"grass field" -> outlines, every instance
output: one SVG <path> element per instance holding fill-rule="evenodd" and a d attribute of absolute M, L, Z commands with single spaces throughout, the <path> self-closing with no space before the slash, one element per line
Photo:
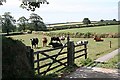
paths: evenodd
<path fill-rule="evenodd" d="M 89 32 L 94 33 L 118 33 L 118 25 L 107 25 L 109 26 L 104 26 L 92 27 L 86 28 L 88 27 L 84 28 L 79 28 L 71 29 L 63 30 L 51 31 L 52 32 L 60 33 L 61 32 L 67 33 L 70 32 L 74 32 L 72 33 L 76 32 L 85 33 Z"/>
<path fill-rule="evenodd" d="M 88 57 L 89 57 L 94 60 L 95 59 L 99 57 L 112 51 L 118 48 L 118 38 L 104 38 L 104 41 L 102 42 L 96 42 L 92 39 L 94 38 L 71 38 L 71 41 L 74 41 L 75 44 L 77 41 L 84 40 L 88 40 L 89 44 L 88 42 Z M 36 34 L 27 34 L 25 35 L 21 35 L 13 36 L 9 36 L 15 39 L 21 40 L 22 38 L 22 41 L 25 45 L 30 46 L 31 46 L 31 44 L 30 39 L 34 37 L 38 37 L 39 41 L 39 45 L 38 49 L 33 50 L 36 51 L 50 48 L 52 47 L 44 47 L 43 49 L 42 44 L 42 35 Z M 109 47 L 110 41 L 112 42 L 112 48 Z M 47 36 L 48 40 L 48 44 L 50 41 L 50 37 Z M 66 43 L 66 41 L 62 42 L 65 43 Z"/>
<path fill-rule="evenodd" d="M 105 40 L 102 42 L 96 42 L 92 39 L 94 38 L 70 38 L 71 41 L 74 41 L 75 44 L 77 41 L 84 40 L 88 40 L 88 47 L 87 45 L 88 49 L 88 57 L 93 60 L 94 60 L 108 53 L 113 51 L 114 50 L 118 48 L 118 38 L 102 38 Z M 7 37 L 12 37 L 13 39 L 17 39 L 22 41 L 26 46 L 31 46 L 31 44 L 30 39 L 36 37 L 40 40 L 39 41 L 38 48 L 36 49 L 34 49 L 34 51 L 38 51 L 46 49 L 48 49 L 53 48 L 49 46 L 45 47 L 42 47 L 42 35 L 40 34 L 24 34 L 26 35 L 21 35 L 9 36 Z M 115 26 L 106 26 L 100 27 L 84 28 L 76 29 L 62 30 L 54 31 L 57 32 L 73 32 L 80 31 L 87 32 L 89 31 L 102 33 L 106 32 L 104 33 L 110 33 L 115 32 L 116 34 L 118 30 L 118 26 L 114 25 Z M 85 58 L 84 57 L 80 57 L 82 58 L 79 58 L 75 60 L 75 64 L 78 66 L 81 66 L 81 60 Z M 104 67 L 111 68 L 117 68 L 114 66 L 115 65 L 110 62 L 111 63 L 110 65 L 112 66 L 106 66 Z M 57 50 L 53 52 L 48 53 L 50 54 L 50 55 L 58 53 L 58 50 Z M 48 45 L 50 41 L 50 37 L 48 36 L 46 36 L 48 40 L 48 44 L 46 45 Z M 44 64 L 48 62 L 49 60 L 45 62 L 41 62 L 40 64 Z M 112 43 L 112 48 L 110 48 L 110 40 Z M 82 48 L 83 47 L 79 47 L 74 50 L 78 50 Z M 77 53 L 76 55 L 83 54 L 81 53 Z M 115 61 L 117 61 L 117 59 L 112 59 Z M 66 41 L 62 42 L 65 43 L 66 43 Z M 45 56 L 41 56 L 39 57 L 43 57 Z M 46 69 L 45 67 L 43 70 Z M 35 58 L 36 60 L 36 55 Z M 35 66 L 36 68 L 36 63 Z M 62 57 L 61 55 L 60 57 Z M 55 63 L 54 65 L 56 65 Z"/>
<path fill-rule="evenodd" d="M 100 57 L 101 56 L 102 56 L 108 53 L 113 51 L 114 50 L 118 48 L 118 38 L 104 38 L 104 41 L 102 42 L 96 42 L 92 39 L 94 38 L 70 38 L 71 41 L 74 41 L 75 44 L 77 41 L 84 40 L 88 40 L 88 43 L 89 41 L 87 48 L 88 46 L 88 58 L 92 59 L 93 60 L 94 60 Z M 34 49 L 34 51 L 38 51 L 46 49 L 49 49 L 53 47 L 44 47 L 43 49 L 42 44 L 42 35 L 38 34 L 27 34 L 25 35 L 9 36 L 7 37 L 12 37 L 13 39 L 17 39 L 22 41 L 25 45 L 30 46 L 31 46 L 31 44 L 30 39 L 34 37 L 38 37 L 39 41 L 39 44 L 38 49 Z M 85 58 L 83 57 L 85 56 L 81 57 L 77 59 L 75 59 L 75 63 L 77 66 L 81 66 L 81 61 Z M 42 62 L 44 61 L 40 62 L 41 65 L 46 64 L 52 61 L 52 60 L 49 59 L 44 62 Z M 47 54 L 52 55 L 57 53 L 61 50 L 56 50 L 54 51 L 53 51 Z M 109 47 L 110 40 L 112 43 L 112 48 Z M 109 66 L 109 68 L 117 68 L 112 66 L 116 66 L 114 65 L 111 63 L 113 65 Z M 83 48 L 81 47 L 77 47 L 79 48 L 75 48 L 75 50 L 78 50 Z M 43 68 L 40 70 L 43 71 L 47 69 L 47 67 Z M 50 41 L 50 37 L 46 36 L 48 39 L 48 44 Z M 57 57 L 59 58 L 64 57 L 68 54 Z M 82 54 L 82 51 L 81 53 L 77 53 L 76 56 Z M 54 73 L 54 70 L 53 72 L 51 71 L 47 74 L 52 73 Z M 46 57 L 41 55 L 40 55 L 40 57 Z M 55 71 L 59 69 L 58 67 L 56 70 L 55 68 Z M 54 64 L 53 66 L 57 65 L 58 64 Z M 65 43 L 66 43 L 66 41 L 62 42 Z M 35 54 L 35 58 L 36 60 L 36 56 Z M 60 67 L 60 68 L 61 69 L 63 66 Z M 104 66 L 106 67 L 108 68 L 108 66 Z M 36 68 L 36 63 L 35 66 Z M 65 48 L 64 50 L 66 50 Z"/>

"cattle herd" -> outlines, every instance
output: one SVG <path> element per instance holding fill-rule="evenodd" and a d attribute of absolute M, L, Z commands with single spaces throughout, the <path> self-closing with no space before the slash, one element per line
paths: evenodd
<path fill-rule="evenodd" d="M 54 48 L 58 47 L 63 46 L 62 42 L 60 42 L 65 40 L 65 37 L 63 36 L 61 37 L 51 37 L 51 39 L 49 45 L 50 45 Z M 37 48 L 38 46 L 38 42 L 39 42 L 38 38 L 33 38 L 29 40 L 31 40 L 32 49 L 33 48 Z M 42 40 L 42 46 L 45 47 L 47 46 L 48 39 L 45 37 L 43 37 Z"/>
<path fill-rule="evenodd" d="M 65 40 L 65 37 L 63 36 L 61 37 L 51 37 L 50 43 L 48 45 L 52 46 L 54 48 L 58 47 L 63 46 L 62 42 L 60 42 Z M 34 38 L 30 39 L 31 41 L 32 49 L 34 46 L 34 48 L 38 47 L 39 40 L 37 39 L 39 38 Z M 42 46 L 45 47 L 47 46 L 48 39 L 45 37 L 43 37 L 42 40 Z M 88 44 L 88 41 L 87 40 L 84 40 L 76 42 L 77 45 L 84 44 Z M 96 36 L 95 35 L 94 39 L 96 42 L 103 41 L 104 41 L 104 40 Z"/>

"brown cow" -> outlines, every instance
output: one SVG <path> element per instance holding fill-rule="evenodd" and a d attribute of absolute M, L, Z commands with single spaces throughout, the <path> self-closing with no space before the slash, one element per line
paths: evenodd
<path fill-rule="evenodd" d="M 47 44 L 47 38 L 45 37 L 42 38 L 43 47 L 45 47 Z"/>
<path fill-rule="evenodd" d="M 94 40 L 97 42 L 101 41 L 105 41 L 99 37 L 95 36 Z"/>

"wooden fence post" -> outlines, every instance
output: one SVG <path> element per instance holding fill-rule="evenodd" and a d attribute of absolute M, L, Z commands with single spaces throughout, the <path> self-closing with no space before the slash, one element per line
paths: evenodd
<path fill-rule="evenodd" d="M 85 53 L 85 59 L 87 59 L 87 44 L 84 45 Z"/>
<path fill-rule="evenodd" d="M 26 54 L 29 61 L 29 63 L 32 69 L 34 69 L 34 53 L 32 52 L 34 52 L 33 48 L 32 50 L 30 46 L 26 46 L 27 50 L 27 53 Z"/>
<path fill-rule="evenodd" d="M 67 53 L 68 51 L 67 56 L 67 64 L 68 66 L 72 66 L 74 63 L 74 42 L 73 41 L 69 41 L 67 44 Z"/>
<path fill-rule="evenodd" d="M 33 71 L 34 69 L 34 51 L 35 50 L 31 49 L 30 54 L 30 60 Z"/>
<path fill-rule="evenodd" d="M 69 33 L 67 37 L 67 41 L 69 44 L 70 38 Z"/>
<path fill-rule="evenodd" d="M 111 40 L 110 42 L 110 49 L 111 47 Z"/>
<path fill-rule="evenodd" d="M 38 67 L 37 71 L 39 75 L 40 74 L 39 63 L 39 61 L 37 61 L 37 69 Z M 39 60 L 39 54 L 37 54 L 37 60 Z"/>
<path fill-rule="evenodd" d="M 34 68 L 34 52 L 33 48 L 32 50 L 30 46 L 26 46 L 27 50 L 26 55 L 28 59 L 30 66 L 33 71 L 35 71 Z M 33 75 L 35 75 L 34 73 Z"/>

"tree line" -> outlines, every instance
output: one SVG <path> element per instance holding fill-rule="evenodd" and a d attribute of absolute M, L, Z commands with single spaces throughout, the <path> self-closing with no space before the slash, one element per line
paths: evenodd
<path fill-rule="evenodd" d="M 11 14 L 10 12 L 6 12 L 2 15 L 0 15 L 0 23 L 2 27 L 2 32 L 5 33 L 9 34 L 9 32 L 21 31 L 25 31 L 24 32 L 28 30 L 31 32 L 34 31 L 43 31 L 47 30 L 45 23 L 44 23 L 42 18 L 37 14 L 33 13 L 31 13 L 28 19 L 26 17 L 22 16 L 17 20 L 15 19 L 14 18 Z M 16 27 L 17 26 L 19 27 Z"/>
<path fill-rule="evenodd" d="M 48 31 L 52 31 L 52 30 L 63 30 L 63 29 L 72 29 L 72 28 L 83 28 L 83 27 L 96 27 L 96 26 L 106 26 L 106 25 L 119 25 L 120 24 L 120 21 L 117 21 L 116 19 L 112 19 L 112 20 L 103 20 L 102 18 L 100 21 L 92 21 L 89 18 L 84 18 L 81 24 L 81 22 L 80 23 L 73 24 L 71 25 L 70 21 L 69 23 L 67 22 L 67 23 L 62 23 L 63 25 L 59 25 L 59 23 L 57 23 L 55 26 L 54 24 L 48 24 L 49 27 L 47 27 L 47 29 Z M 52 25 L 54 25 L 53 27 Z M 57 25 L 57 26 L 56 26 Z"/>
<path fill-rule="evenodd" d="M 0 26 L 2 26 L 2 33 L 6 33 L 9 34 L 9 32 L 13 32 L 18 31 L 18 32 L 23 31 L 23 32 L 30 31 L 28 32 L 32 33 L 32 31 L 41 31 L 54 30 L 67 29 L 71 28 L 75 28 L 79 27 L 78 28 L 82 27 L 81 23 L 80 25 L 75 25 L 61 26 L 55 27 L 57 26 L 51 28 L 47 28 L 44 22 L 43 23 L 43 19 L 37 14 L 33 13 L 31 13 L 28 19 L 24 16 L 19 17 L 19 18 L 18 20 L 14 19 L 14 18 L 11 14 L 10 12 L 6 12 L 2 15 L 0 15 Z M 102 20 L 95 22 L 97 23 L 92 23 L 89 18 L 84 18 L 82 22 L 83 23 L 83 27 L 90 27 L 98 25 L 98 26 L 101 25 L 101 26 L 114 24 L 118 24 L 118 21 L 116 19 L 110 20 L 106 20 L 100 19 Z"/>

